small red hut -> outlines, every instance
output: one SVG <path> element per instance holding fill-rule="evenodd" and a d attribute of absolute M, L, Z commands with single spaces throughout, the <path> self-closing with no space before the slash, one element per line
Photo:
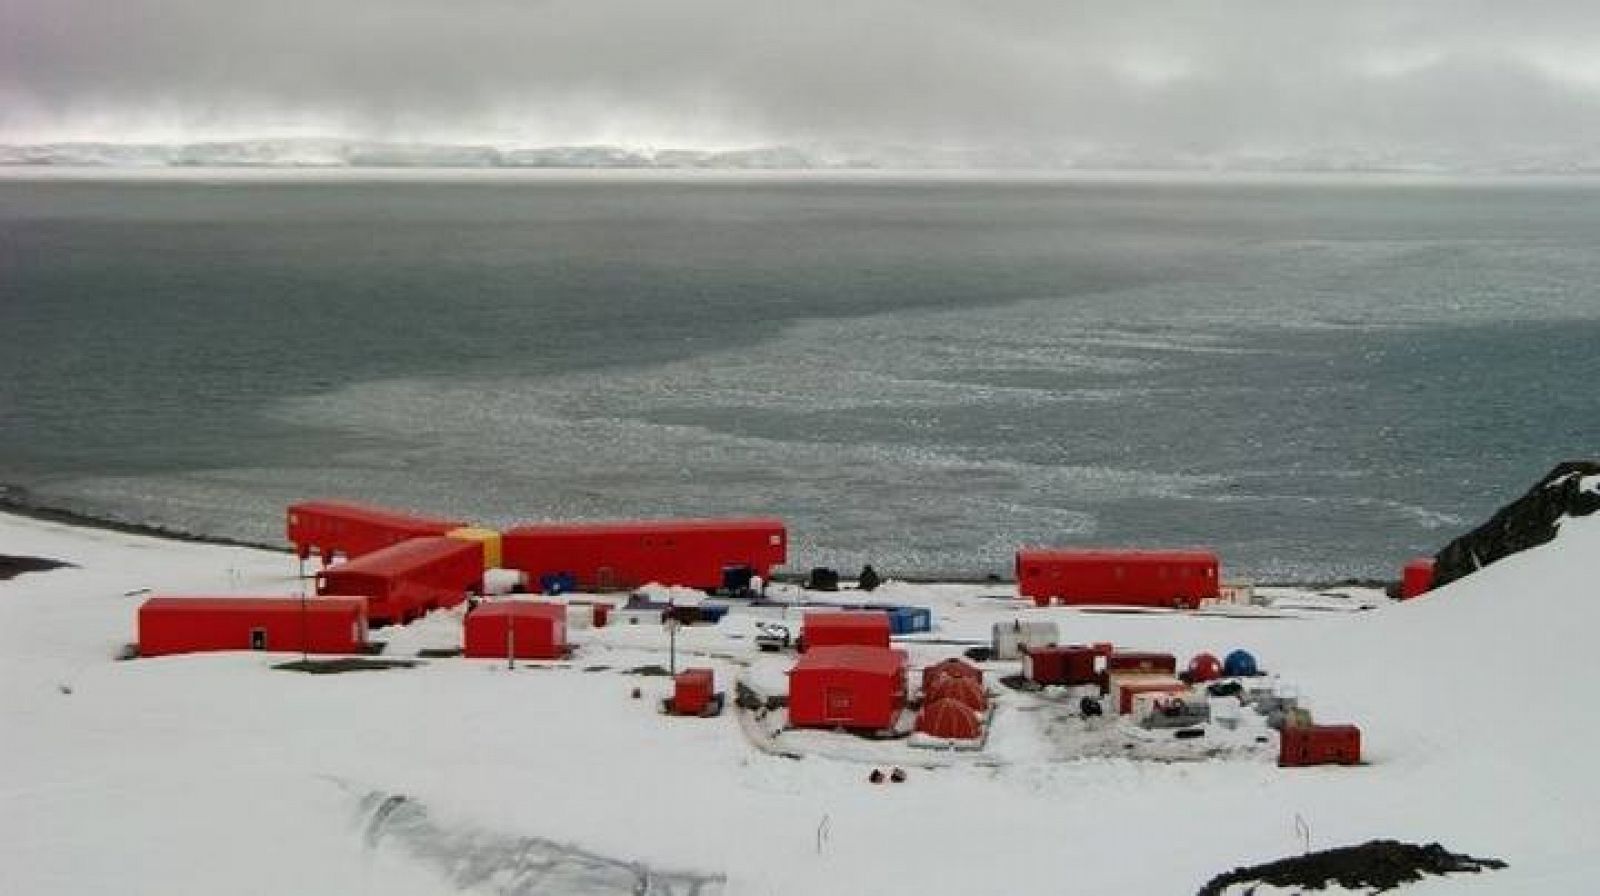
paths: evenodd
<path fill-rule="evenodd" d="M 464 655 L 469 658 L 487 658 L 506 659 L 508 655 L 520 659 L 559 659 L 566 655 L 566 608 L 559 604 L 530 601 L 507 600 L 482 603 L 466 615 L 464 626 Z"/>
<path fill-rule="evenodd" d="M 982 725 L 978 714 L 964 704 L 954 699 L 941 699 L 925 705 L 918 715 L 917 731 L 933 737 L 956 740 L 975 740 L 981 735 Z"/>
<path fill-rule="evenodd" d="M 1431 557 L 1419 557 L 1408 562 L 1404 565 L 1401 587 L 1401 599 L 1411 599 L 1432 590 L 1435 567 L 1435 559 Z"/>
<path fill-rule="evenodd" d="M 806 651 L 817 647 L 847 645 L 869 646 L 887 649 L 890 643 L 890 622 L 887 614 L 880 611 L 830 611 L 806 612 L 803 616 L 802 637 Z"/>

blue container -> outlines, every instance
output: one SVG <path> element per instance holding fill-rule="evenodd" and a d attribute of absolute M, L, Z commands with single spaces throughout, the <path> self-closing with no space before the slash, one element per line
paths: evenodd
<path fill-rule="evenodd" d="M 1246 677 L 1258 675 L 1259 671 L 1255 658 L 1247 651 L 1241 649 L 1230 652 L 1225 658 L 1223 664 L 1223 676 L 1228 677 Z"/>
<path fill-rule="evenodd" d="M 894 606 L 885 609 L 889 617 L 891 634 L 898 635 L 925 633 L 931 631 L 931 613 L 926 607 Z"/>
<path fill-rule="evenodd" d="M 700 620 L 706 623 L 715 624 L 719 622 L 729 611 L 729 607 L 725 605 L 715 604 L 703 604 L 698 607 Z"/>
<path fill-rule="evenodd" d="M 548 573 L 540 577 L 540 590 L 544 595 L 551 596 L 568 593 L 576 590 L 577 586 L 576 576 L 569 572 Z"/>

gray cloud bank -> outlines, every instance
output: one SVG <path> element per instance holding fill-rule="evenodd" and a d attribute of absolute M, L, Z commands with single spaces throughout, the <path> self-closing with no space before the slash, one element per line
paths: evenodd
<path fill-rule="evenodd" d="M 1600 168 L 1600 11 L 1591 0 L 1446 0 L 1303 2 L 1292 0 L 1053 0 L 917 0 L 828 4 L 714 0 L 0 0 L 0 144 L 90 141 L 171 145 L 279 138 L 273 145 L 330 146 L 470 145 L 498 155 L 542 147 L 605 145 L 650 161 L 668 146 L 711 152 L 766 146 L 794 147 L 789 160 L 829 164 L 1057 166 L 1418 167 L 1569 170 Z M 253 141 L 226 152 L 250 154 Z"/>

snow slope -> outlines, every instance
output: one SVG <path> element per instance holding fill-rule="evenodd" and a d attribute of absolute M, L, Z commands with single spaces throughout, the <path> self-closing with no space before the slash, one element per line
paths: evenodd
<path fill-rule="evenodd" d="M 1503 561 L 1423 599 L 1366 613 L 1270 618 L 1020 610 L 989 587 L 892 583 L 875 597 L 934 606 L 938 640 L 986 639 L 990 623 L 1017 616 L 1057 618 L 1066 637 L 1188 653 L 1244 646 L 1297 685 L 1320 719 L 1362 724 L 1370 766 L 1280 770 L 1267 759 L 1160 764 L 1117 759 L 1061 761 L 1044 731 L 1002 702 L 984 761 L 915 767 L 904 785 L 866 785 L 867 764 L 840 758 L 787 759 L 757 751 L 731 713 L 712 720 L 662 718 L 652 705 L 668 683 L 620 671 L 666 659 L 660 630 L 612 628 L 574 632 L 580 650 L 574 663 L 518 666 L 446 658 L 403 670 L 312 677 L 270 669 L 277 657 L 235 654 L 114 661 L 132 634 L 137 587 L 173 592 L 286 592 L 297 586 L 289 555 L 173 542 L 0 516 L 0 553 L 54 557 L 79 566 L 0 581 L 0 859 L 9 892 L 158 894 L 526 892 L 512 875 L 482 876 L 484 857 L 529 850 L 532 837 L 662 872 L 725 877 L 724 893 L 1192 892 L 1217 872 L 1299 851 L 1296 817 L 1309 824 L 1314 848 L 1391 836 L 1509 860 L 1506 872 L 1421 884 L 1414 892 L 1587 893 L 1600 866 L 1600 772 L 1589 758 L 1600 724 L 1588 708 L 1586 683 L 1600 673 L 1591 635 L 1598 621 L 1588 560 L 1600 546 L 1600 517 L 1569 522 L 1553 544 Z M 733 614 L 719 627 L 684 629 L 678 648 L 717 670 L 719 687 L 729 689 L 750 652 L 751 617 Z M 375 822 L 372 806 L 398 794 L 425 810 L 433 852 Z M 393 641 L 391 653 L 447 643 L 460 619 L 443 612 Z M 958 652 L 959 646 L 911 642 L 914 666 Z M 584 892 L 613 892 L 587 878 Z"/>

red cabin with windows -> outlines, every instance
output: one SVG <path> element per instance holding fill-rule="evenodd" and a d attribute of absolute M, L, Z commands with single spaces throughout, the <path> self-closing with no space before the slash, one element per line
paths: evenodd
<path fill-rule="evenodd" d="M 1410 599 L 1421 595 L 1432 589 L 1435 567 L 1435 559 L 1430 557 L 1422 557 L 1411 560 L 1404 565 L 1401 587 L 1401 599 Z"/>
<path fill-rule="evenodd" d="M 1090 550 L 1020 550 L 1016 556 L 1016 572 L 1020 595 L 1033 599 L 1037 606 L 1047 606 L 1053 602 L 1071 605 L 1093 604 L 1185 608 L 1197 608 L 1202 601 L 1219 597 L 1219 559 L 1210 551 Z"/>
<path fill-rule="evenodd" d="M 433 609 L 458 605 L 471 592 L 481 592 L 484 569 L 483 546 L 478 542 L 439 536 L 412 539 L 320 571 L 316 578 L 317 594 L 360 595 L 368 599 L 367 614 L 373 625 L 405 623 Z"/>
<path fill-rule="evenodd" d="M 138 637 L 141 657 L 195 652 L 248 650 L 334 654 L 358 654 L 364 652 L 367 630 L 364 599 L 356 597 L 252 597 L 158 596 L 146 600 L 138 610 Z"/>
<path fill-rule="evenodd" d="M 796 666 L 790 670 L 789 721 L 792 726 L 876 730 L 893 729 L 906 703 L 906 655 L 903 651 L 856 645 L 816 646 L 801 656 Z"/>
<path fill-rule="evenodd" d="M 348 502 L 320 500 L 293 504 L 287 509 L 286 534 L 301 559 L 307 559 L 315 550 L 326 566 L 337 554 L 353 559 L 413 538 L 428 536 L 439 536 L 466 526 L 463 522 L 421 516 Z"/>
<path fill-rule="evenodd" d="M 464 655 L 469 658 L 489 658 L 506 659 L 509 655 L 519 659 L 560 659 L 567 653 L 566 633 L 567 611 L 563 604 L 511 600 L 481 603 L 466 616 L 463 627 Z"/>
<path fill-rule="evenodd" d="M 580 590 L 601 591 L 625 590 L 653 582 L 709 590 L 722 587 L 724 568 L 748 566 L 765 579 L 773 568 L 787 562 L 787 532 L 781 520 L 770 518 L 730 518 L 726 519 L 675 519 L 617 522 L 531 524 L 514 528 L 502 534 L 503 566 L 524 572 L 535 583 L 547 576 L 570 574 Z"/>
<path fill-rule="evenodd" d="M 852 645 L 885 648 L 889 648 L 891 629 L 888 614 L 880 611 L 815 611 L 804 613 L 802 629 L 803 649 L 807 651 L 820 647 L 829 646 Z"/>

